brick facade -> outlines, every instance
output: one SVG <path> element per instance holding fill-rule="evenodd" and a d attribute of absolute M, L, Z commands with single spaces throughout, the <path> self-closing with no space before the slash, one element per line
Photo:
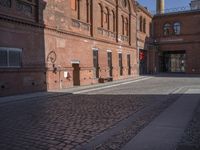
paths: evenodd
<path fill-rule="evenodd" d="M 15 9 L 16 1 L 12 0 L 11 6 L 0 6 L 1 11 L 0 20 L 1 18 L 0 33 L 1 38 L 0 43 L 0 47 L 14 48 L 18 48 L 22 49 L 22 60 L 20 68 L 0 67 L 1 74 L 0 79 L 0 95 L 6 95 L 19 93 L 34 92 L 34 91 L 62 89 L 74 86 L 74 71 L 73 64 L 78 64 L 80 69 L 79 71 L 80 77 L 80 85 L 86 85 L 98 83 L 100 78 L 105 79 L 110 77 L 108 65 L 107 53 L 112 51 L 112 79 L 117 80 L 137 76 L 138 72 L 136 41 L 136 19 L 135 4 L 131 1 L 116 1 L 98 0 L 94 1 L 90 0 L 81 0 L 78 5 L 78 1 L 68 0 L 54 1 L 56 0 L 40 1 L 35 0 L 31 3 L 27 2 L 31 7 L 30 11 Z M 96 78 L 94 69 L 93 54 L 94 50 L 98 51 L 99 62 L 98 60 L 99 77 Z M 120 75 L 119 58 L 120 52 L 122 56 L 123 75 Z M 127 62 L 127 55 L 130 55 L 130 66 Z M 130 68 L 131 74 L 127 74 Z M 74 3 L 75 7 L 71 4 Z"/>
<path fill-rule="evenodd" d="M 1 57 L 7 53 L 7 60 L 1 60 L 0 63 L 8 64 L 14 62 L 9 62 L 13 56 L 10 53 L 10 49 L 16 48 L 20 50 L 20 66 L 0 66 L 0 96 L 14 94 L 41 91 L 48 91 L 68 88 L 77 85 L 89 85 L 108 80 L 118 80 L 138 76 L 139 73 L 153 73 L 162 72 L 161 59 L 162 55 L 166 52 L 175 52 L 184 51 L 186 58 L 185 73 L 200 73 L 199 49 L 200 45 L 200 32 L 199 27 L 200 13 L 196 10 L 178 13 L 159 14 L 154 16 L 150 14 L 148 10 L 133 0 L 83 0 L 79 1 L 75 0 L 31 0 L 33 1 L 24 0 L 20 2 L 20 0 L 1 0 L 0 11 L 0 48 L 2 52 Z M 177 22 L 181 23 L 180 35 L 169 34 L 168 36 L 164 35 L 163 26 L 167 23 L 172 25 Z M 145 59 L 141 61 L 139 57 L 141 52 L 145 52 Z M 166 32 L 173 32 L 173 27 L 172 29 Z"/>
<path fill-rule="evenodd" d="M 153 21 L 154 23 L 155 33 L 154 37 L 156 40 L 158 47 L 159 54 L 158 55 L 158 61 L 161 61 L 159 60 L 160 54 L 161 56 L 163 52 L 179 52 L 184 51 L 186 56 L 185 72 L 188 73 L 200 73 L 200 61 L 199 59 L 200 53 L 199 49 L 200 45 L 200 30 L 199 26 L 200 18 L 200 12 L 199 10 L 189 11 L 176 13 L 172 13 L 154 16 Z M 174 32 L 173 25 L 177 22 L 181 23 L 180 24 L 180 34 L 176 35 Z M 169 35 L 164 35 L 164 33 L 163 28 L 166 23 L 170 24 L 171 26 L 169 33 Z"/>

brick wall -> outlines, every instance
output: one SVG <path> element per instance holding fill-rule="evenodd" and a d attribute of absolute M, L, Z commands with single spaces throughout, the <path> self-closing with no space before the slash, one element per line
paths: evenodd
<path fill-rule="evenodd" d="M 160 52 L 169 51 L 185 51 L 186 53 L 186 73 L 200 73 L 200 64 L 198 56 L 199 56 L 200 34 L 199 21 L 200 23 L 200 15 L 199 11 L 194 11 L 192 12 L 174 13 L 162 15 L 155 16 L 153 19 L 155 31 L 155 38 L 157 41 L 159 45 L 159 50 Z M 174 35 L 173 33 L 173 29 L 170 30 L 171 34 L 168 36 L 164 36 L 163 28 L 164 24 L 168 23 L 172 25 L 172 29 L 175 22 L 180 22 L 181 26 L 181 30 L 180 35 Z"/>

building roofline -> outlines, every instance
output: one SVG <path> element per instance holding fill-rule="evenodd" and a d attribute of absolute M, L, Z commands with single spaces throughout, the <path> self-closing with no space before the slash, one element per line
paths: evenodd
<path fill-rule="evenodd" d="M 170 16 L 179 15 L 186 14 L 190 14 L 199 13 L 200 15 L 200 9 L 196 10 L 188 10 L 184 11 L 172 12 L 167 13 L 159 14 L 154 15 L 153 17 L 164 17 L 167 16 L 165 17 Z"/>
<path fill-rule="evenodd" d="M 136 7 L 142 11 L 147 15 L 152 18 L 153 18 L 153 17 L 152 13 L 148 11 L 148 9 L 143 6 L 138 2 L 136 2 Z"/>

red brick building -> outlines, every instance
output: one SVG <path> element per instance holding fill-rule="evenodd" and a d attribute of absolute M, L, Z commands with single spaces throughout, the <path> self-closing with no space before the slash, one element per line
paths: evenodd
<path fill-rule="evenodd" d="M 195 11 L 190 11 L 175 13 L 164 14 L 154 16 L 153 23 L 154 21 L 155 35 L 156 44 L 158 45 L 158 55 L 159 67 L 159 71 L 164 72 L 177 72 L 196 73 L 200 73 L 200 58 L 199 60 L 200 54 L 200 30 L 199 26 L 200 20 L 200 11 L 198 10 L 193 10 Z"/>
<path fill-rule="evenodd" d="M 116 80 L 135 77 L 139 74 L 163 72 L 175 72 L 200 73 L 199 45 L 200 33 L 199 27 L 200 17 L 200 12 L 195 6 L 195 2 L 191 3 L 192 10 L 173 13 L 164 13 L 164 0 L 157 0 L 157 15 L 153 15 L 145 8 L 137 3 L 133 0 L 0 0 L 0 96 L 14 94 L 41 91 L 46 91 L 64 89 L 68 87 L 95 84 L 101 82 Z"/>
<path fill-rule="evenodd" d="M 164 0 L 157 0 L 157 7 L 156 14 L 152 15 L 147 9 L 142 6 L 138 4 L 138 9 L 137 13 L 138 19 L 138 28 L 137 45 L 143 59 L 139 59 L 140 63 L 140 74 L 149 73 L 165 72 L 186 73 L 200 73 L 200 58 L 199 60 L 200 52 L 200 30 L 199 26 L 200 20 L 200 4 L 198 0 L 191 1 L 190 8 L 185 7 L 169 10 L 164 10 Z"/>
<path fill-rule="evenodd" d="M 130 0 L 83 0 L 79 1 L 75 0 L 59 0 L 61 1 L 49 0 L 42 1 L 36 0 L 0 0 L 0 95 L 4 95 L 37 91 L 46 90 L 62 89 L 74 86 L 94 84 L 106 80 L 118 80 L 133 77 L 138 75 L 137 53 L 136 42 L 136 9 L 135 2 Z"/>
<path fill-rule="evenodd" d="M 151 47 L 150 42 L 152 41 L 153 29 L 152 22 L 153 16 L 146 8 L 142 6 L 138 3 L 137 4 L 137 47 L 139 54 L 138 58 L 139 64 L 139 70 L 140 74 L 146 74 L 150 72 L 151 65 L 153 64 L 153 51 L 149 48 Z"/>

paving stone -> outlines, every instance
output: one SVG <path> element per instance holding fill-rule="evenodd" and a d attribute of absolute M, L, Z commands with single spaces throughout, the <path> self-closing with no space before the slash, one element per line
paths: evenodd
<path fill-rule="evenodd" d="M 7 149 L 11 146 L 12 150 L 20 149 L 21 150 L 26 149 L 26 147 L 33 147 L 30 149 L 37 149 L 64 148 L 72 149 L 77 146 L 86 144 L 88 142 L 103 131 L 112 127 L 122 120 L 146 107 L 158 101 L 176 88 L 186 86 L 200 85 L 199 78 L 177 78 L 168 77 L 170 78 L 162 77 L 131 84 L 98 91 L 95 91 L 88 93 L 76 95 L 63 95 L 51 97 L 44 97 L 32 100 L 5 104 L 0 104 L 0 150 Z M 149 117 L 148 115 L 144 119 Z M 140 124 L 144 124 L 142 121 Z M 58 145 L 63 143 L 63 145 Z"/>

